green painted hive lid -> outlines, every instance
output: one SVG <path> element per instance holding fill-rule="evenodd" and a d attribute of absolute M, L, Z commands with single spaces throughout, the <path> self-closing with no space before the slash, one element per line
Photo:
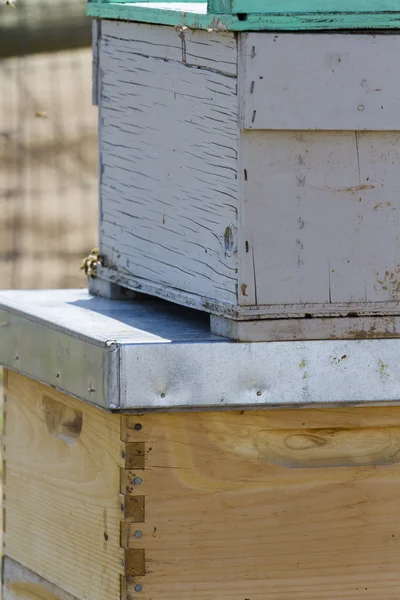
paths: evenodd
<path fill-rule="evenodd" d="M 400 27 L 400 0 L 211 0 L 207 2 L 182 0 L 178 2 L 143 2 L 135 3 L 125 0 L 88 0 L 88 14 L 92 17 L 123 20 L 220 31 L 300 31 L 368 29 L 395 29 Z"/>

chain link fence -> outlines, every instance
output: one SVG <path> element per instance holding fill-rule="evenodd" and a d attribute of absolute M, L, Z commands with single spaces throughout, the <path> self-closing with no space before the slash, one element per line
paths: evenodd
<path fill-rule="evenodd" d="M 82 287 L 86 285 L 85 277 L 79 270 L 81 260 L 96 243 L 97 237 L 97 108 L 91 105 L 91 22 L 85 15 L 85 0 L 16 0 L 15 5 L 0 4 L 0 272 L 0 289 L 10 289 Z"/>

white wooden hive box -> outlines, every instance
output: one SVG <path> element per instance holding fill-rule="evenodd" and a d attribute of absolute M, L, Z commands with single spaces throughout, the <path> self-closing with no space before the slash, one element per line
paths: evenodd
<path fill-rule="evenodd" d="M 400 40 L 397 34 L 229 32 L 194 30 L 177 27 L 105 19 L 96 21 L 94 40 L 94 92 L 99 106 L 100 188 L 100 250 L 104 265 L 97 270 L 99 279 L 209 312 L 213 331 L 241 340 L 300 339 L 399 335 L 400 254 L 399 219 Z"/>

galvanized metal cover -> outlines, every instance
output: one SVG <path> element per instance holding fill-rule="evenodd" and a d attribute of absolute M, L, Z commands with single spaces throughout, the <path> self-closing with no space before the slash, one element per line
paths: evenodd
<path fill-rule="evenodd" d="M 142 411 L 152 409 L 209 409 L 263 407 L 290 405 L 301 407 L 313 404 L 334 404 L 391 403 L 400 401 L 400 378 L 398 372 L 400 353 L 400 340 L 386 339 L 378 340 L 244 343 L 236 343 L 210 334 L 207 315 L 158 301 L 117 301 L 92 296 L 85 290 L 57 290 L 53 291 L 0 292 L 0 364 L 105 409 Z"/>

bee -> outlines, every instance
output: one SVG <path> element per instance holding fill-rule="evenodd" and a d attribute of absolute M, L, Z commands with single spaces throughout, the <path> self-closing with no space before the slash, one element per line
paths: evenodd
<path fill-rule="evenodd" d="M 97 266 L 102 264 L 102 258 L 99 253 L 99 248 L 95 247 L 87 257 L 83 260 L 81 265 L 80 270 L 84 270 L 85 274 L 94 279 L 97 275 Z"/>
<path fill-rule="evenodd" d="M 14 8 L 15 8 L 15 0 L 3 0 L 3 1 L 6 6 L 10 6 Z"/>

